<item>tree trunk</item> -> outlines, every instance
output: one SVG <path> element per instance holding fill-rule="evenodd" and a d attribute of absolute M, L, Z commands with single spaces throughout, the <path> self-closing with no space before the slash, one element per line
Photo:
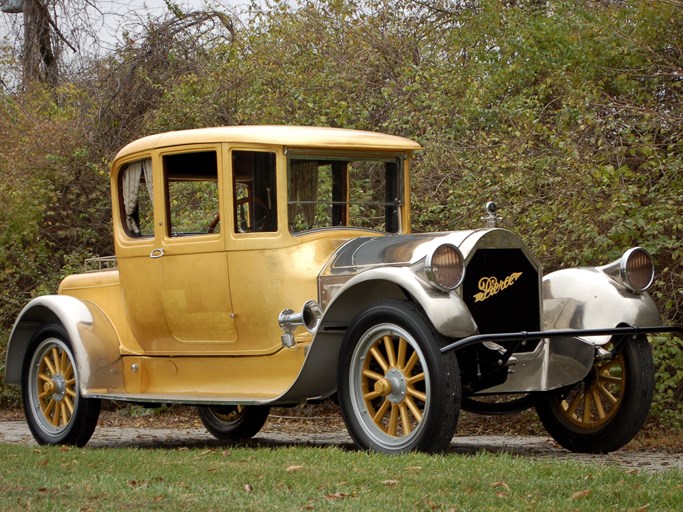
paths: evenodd
<path fill-rule="evenodd" d="M 58 80 L 58 64 L 56 56 L 53 50 L 52 33 L 48 8 L 45 0 L 24 0 L 24 30 L 23 63 L 24 86 L 28 87 L 32 83 L 37 81 L 55 88 Z"/>

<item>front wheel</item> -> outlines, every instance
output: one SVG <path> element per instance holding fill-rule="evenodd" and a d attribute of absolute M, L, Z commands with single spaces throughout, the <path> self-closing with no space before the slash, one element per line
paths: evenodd
<path fill-rule="evenodd" d="M 227 405 L 225 406 L 198 406 L 197 410 L 200 419 L 205 428 L 217 439 L 234 442 L 249 440 L 259 432 L 267 420 L 270 408 L 266 406 L 253 406 Z"/>
<path fill-rule="evenodd" d="M 22 393 L 24 409 L 29 428 L 36 441 L 40 444 L 69 445 L 84 446 L 92 435 L 97 424 L 100 410 L 101 400 L 81 397 L 78 372 L 70 341 L 67 334 L 61 326 L 54 325 L 43 328 L 34 335 L 30 343 L 24 360 L 22 376 Z"/>
<path fill-rule="evenodd" d="M 441 354 L 442 338 L 435 330 L 422 311 L 410 303 L 398 301 L 384 301 L 375 304 L 357 316 L 348 330 L 341 347 L 338 372 L 338 393 L 342 414 L 350 434 L 360 448 L 393 454 L 416 450 L 430 452 L 441 451 L 448 446 L 456 429 L 461 397 L 460 378 L 455 353 Z"/>
<path fill-rule="evenodd" d="M 581 382 L 569 388 L 543 393 L 539 397 L 536 407 L 539 418 L 550 435 L 561 445 L 571 451 L 589 453 L 607 453 L 623 447 L 638 433 L 645 421 L 650 407 L 654 389 L 654 366 L 651 347 L 644 335 L 628 341 L 615 357 L 606 362 L 596 362 L 586 378 Z"/>

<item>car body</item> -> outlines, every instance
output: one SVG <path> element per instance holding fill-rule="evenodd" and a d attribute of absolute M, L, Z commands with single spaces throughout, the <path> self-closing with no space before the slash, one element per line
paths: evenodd
<path fill-rule="evenodd" d="M 95 428 L 102 398 L 149 404 L 196 404 L 203 423 L 215 436 L 228 440 L 248 439 L 260 430 L 272 405 L 289 406 L 336 395 L 351 435 L 360 447 L 391 453 L 442 450 L 454 434 L 460 408 L 484 414 L 503 414 L 535 406 L 547 430 L 562 444 L 576 451 L 612 451 L 629 441 L 642 426 L 650 405 L 654 383 L 652 355 L 645 333 L 672 331 L 660 325 L 656 307 L 646 292 L 655 275 L 649 255 L 643 248 L 629 248 L 619 261 L 598 267 L 561 270 L 544 276 L 541 264 L 518 235 L 498 227 L 495 206 L 488 205 L 487 226 L 473 230 L 411 234 L 409 183 L 411 156 L 422 146 L 402 137 L 353 130 L 290 126 L 213 127 L 152 135 L 128 144 L 113 159 L 111 178 L 115 258 L 93 259 L 97 269 L 65 278 L 56 294 L 35 298 L 21 312 L 9 339 L 5 380 L 21 386 L 28 423 L 39 443 L 85 444 Z"/>

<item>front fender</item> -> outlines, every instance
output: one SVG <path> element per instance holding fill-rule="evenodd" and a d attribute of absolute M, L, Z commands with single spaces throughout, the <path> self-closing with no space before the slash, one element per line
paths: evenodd
<path fill-rule="evenodd" d="M 326 397 L 333 393 L 337 386 L 337 362 L 340 348 L 347 328 L 355 316 L 373 303 L 381 300 L 394 299 L 402 300 L 410 298 L 419 303 L 438 332 L 449 337 L 465 337 L 477 332 L 477 326 L 461 298 L 455 293 L 448 294 L 437 291 L 422 281 L 407 267 L 381 267 L 368 270 L 353 277 L 338 290 L 326 308 L 309 350 L 303 366 L 295 382 L 288 391 L 278 398 L 279 403 L 296 403 L 312 396 Z"/>
<path fill-rule="evenodd" d="M 348 324 L 356 314 L 374 302 L 381 300 L 395 298 L 401 299 L 410 298 L 416 301 L 422 308 L 437 331 L 447 337 L 464 337 L 475 333 L 478 328 L 467 307 L 460 297 L 455 292 L 445 293 L 435 289 L 418 278 L 409 267 L 380 267 L 371 269 L 353 277 L 342 286 L 326 309 L 322 322 L 343 323 Z"/>
<path fill-rule="evenodd" d="M 637 294 L 632 292 L 598 268 L 574 268 L 553 272 L 543 278 L 543 289 L 544 329 L 595 329 L 623 325 L 636 326 L 659 326 L 660 322 L 658 311 L 651 297 L 646 293 Z M 611 336 L 596 336 L 585 339 L 591 343 L 601 345 L 608 342 Z"/>
<path fill-rule="evenodd" d="M 7 349 L 5 383 L 10 384 L 20 384 L 23 362 L 31 339 L 36 331 L 47 324 L 60 324 L 69 336 L 79 376 L 79 386 L 84 397 L 106 390 L 110 391 L 123 389 L 123 370 L 117 334 L 110 321 L 101 309 L 92 303 L 88 303 L 66 295 L 46 295 L 34 299 L 23 308 L 11 331 Z"/>

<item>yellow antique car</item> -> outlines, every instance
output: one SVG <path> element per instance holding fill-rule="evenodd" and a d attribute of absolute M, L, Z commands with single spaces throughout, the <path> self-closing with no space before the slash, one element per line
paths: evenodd
<path fill-rule="evenodd" d="M 490 203 L 487 228 L 431 234 L 410 233 L 409 162 L 421 145 L 402 137 L 342 129 L 284 126 L 244 126 L 179 131 L 145 137 L 122 148 L 112 164 L 111 179 L 115 257 L 94 260 L 98 269 L 64 279 L 57 294 L 35 298 L 23 309 L 12 331 L 7 353 L 6 383 L 21 384 L 27 422 L 38 443 L 85 445 L 95 430 L 102 398 L 148 404 L 194 404 L 205 427 L 218 438 L 234 441 L 253 437 L 265 423 L 271 405 L 288 406 L 336 395 L 350 434 L 360 447 L 391 453 L 442 450 L 452 441 L 461 408 L 484 414 L 504 414 L 535 407 L 548 432 L 569 450 L 607 452 L 623 446 L 638 432 L 648 413 L 654 385 L 652 354 L 645 333 L 677 330 L 660 326 L 657 311 L 646 291 L 655 276 L 650 256 L 643 248 L 630 248 L 619 261 L 601 267 L 569 269 L 543 276 L 541 265 L 517 234 L 496 227 L 496 209 Z"/>

